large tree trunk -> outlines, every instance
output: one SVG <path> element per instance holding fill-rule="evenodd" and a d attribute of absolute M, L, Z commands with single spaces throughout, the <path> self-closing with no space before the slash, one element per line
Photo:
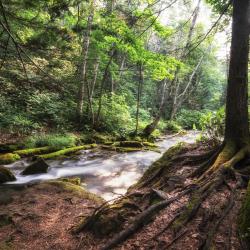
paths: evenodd
<path fill-rule="evenodd" d="M 249 0 L 234 0 L 233 3 L 233 13 L 232 36 L 230 58 L 229 74 L 227 90 L 226 113 L 226 121 L 225 140 L 233 140 L 238 146 L 242 146 L 242 143 L 248 142 L 249 138 L 248 109 L 248 67 L 249 45 L 249 35 L 250 27 L 249 23 L 250 15 Z"/>

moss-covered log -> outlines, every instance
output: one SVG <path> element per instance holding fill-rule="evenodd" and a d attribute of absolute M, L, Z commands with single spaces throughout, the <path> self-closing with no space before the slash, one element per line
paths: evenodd
<path fill-rule="evenodd" d="M 20 159 L 20 156 L 17 154 L 11 153 L 7 153 L 5 154 L 1 154 L 0 157 L 0 164 L 9 164 L 14 162 Z"/>
<path fill-rule="evenodd" d="M 71 154 L 81 150 L 85 150 L 94 148 L 98 145 L 94 144 L 90 144 L 88 145 L 78 146 L 64 149 L 51 153 L 47 154 L 39 155 L 39 158 L 45 159 L 49 159 L 54 158 L 65 155 Z"/>
<path fill-rule="evenodd" d="M 20 155 L 18 156 L 25 157 L 30 156 L 43 154 L 55 151 L 53 149 L 53 148 L 46 146 L 47 147 L 42 147 L 36 148 L 26 149 L 14 151 L 14 153 Z"/>

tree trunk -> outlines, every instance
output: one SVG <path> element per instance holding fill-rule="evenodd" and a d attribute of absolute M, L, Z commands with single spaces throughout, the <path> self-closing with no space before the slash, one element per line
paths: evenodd
<path fill-rule="evenodd" d="M 79 93 L 77 111 L 78 111 L 79 123 L 81 126 L 83 115 L 83 107 L 85 92 L 86 79 L 87 63 L 87 59 L 89 50 L 90 40 L 91 28 L 93 20 L 94 14 L 94 2 L 95 1 L 91 0 L 90 5 L 90 11 L 87 22 L 86 34 L 85 35 L 83 44 L 82 49 L 82 58 L 83 56 L 82 63 L 80 69 L 80 76 Z M 89 91 L 86 92 L 88 92 L 87 94 L 89 95 Z"/>
<path fill-rule="evenodd" d="M 227 90 L 226 113 L 226 118 L 225 141 L 233 141 L 239 148 L 244 143 L 249 141 L 248 107 L 248 67 L 249 45 L 249 36 L 250 26 L 249 22 L 250 16 L 250 7 L 249 0 L 234 0 L 233 3 L 233 13 L 232 36 L 230 58 L 230 62 L 228 83 Z"/>
<path fill-rule="evenodd" d="M 165 102 L 166 98 L 167 80 L 168 79 L 165 79 L 163 85 L 162 90 L 162 94 L 159 108 L 158 112 L 153 121 L 153 122 L 149 124 L 145 127 L 143 131 L 143 135 L 146 137 L 148 137 L 153 133 L 157 126 L 160 120 L 162 115 Z"/>
<path fill-rule="evenodd" d="M 142 88 L 143 83 L 144 79 L 143 72 L 143 67 L 141 62 L 139 65 L 139 80 L 138 84 L 137 101 L 137 105 L 136 118 L 136 122 L 135 135 L 139 134 L 138 133 L 139 117 L 140 104 Z"/>

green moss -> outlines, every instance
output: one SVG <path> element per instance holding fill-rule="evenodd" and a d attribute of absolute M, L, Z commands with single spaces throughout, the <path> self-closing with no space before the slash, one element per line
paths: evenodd
<path fill-rule="evenodd" d="M 88 191 L 81 186 L 73 184 L 73 183 L 66 181 L 56 180 L 52 180 L 54 181 L 49 181 L 44 183 L 47 184 L 52 185 L 58 187 L 63 190 L 69 192 L 73 194 L 71 195 L 76 195 L 84 199 L 92 200 L 93 201 L 99 204 L 103 203 L 105 201 L 102 198 Z"/>
<path fill-rule="evenodd" d="M 143 146 L 154 148 L 155 148 L 158 146 L 154 143 L 148 142 L 142 142 Z"/>
<path fill-rule="evenodd" d="M 137 141 L 120 141 L 119 144 L 120 147 L 124 147 L 131 148 L 135 147 L 136 148 L 142 148 L 143 146 L 143 144 L 141 142 Z"/>
<path fill-rule="evenodd" d="M 123 153 L 128 152 L 137 152 L 142 150 L 142 148 L 130 147 L 115 147 L 115 151 L 120 152 L 125 152 Z"/>
<path fill-rule="evenodd" d="M 59 181 L 68 182 L 78 186 L 82 185 L 81 184 L 81 179 L 77 177 L 73 178 L 60 178 Z"/>
<path fill-rule="evenodd" d="M 183 224 L 187 222 L 189 218 L 192 213 L 193 209 L 201 202 L 200 194 L 199 193 L 195 193 L 197 194 L 194 194 L 186 206 L 186 208 L 179 218 L 174 222 L 173 227 L 175 230 L 179 230 L 183 225 Z"/>
<path fill-rule="evenodd" d="M 63 149 L 52 153 L 41 155 L 39 155 L 40 158 L 45 159 L 49 159 L 57 157 L 64 155 L 66 155 L 74 153 L 80 150 L 85 150 L 89 149 L 94 148 L 98 145 L 94 144 L 90 144 L 88 145 L 79 146 Z"/>
<path fill-rule="evenodd" d="M 184 143 L 178 143 L 178 144 L 170 148 L 164 153 L 162 157 L 151 165 L 146 171 L 140 180 L 134 185 L 131 187 L 134 188 L 138 187 L 142 184 L 156 174 L 157 172 L 162 171 L 162 175 L 160 176 L 163 176 L 167 174 L 170 166 L 171 166 L 171 162 L 172 158 L 178 154 L 184 149 L 186 144 Z M 159 181 L 158 178 L 157 181 Z"/>
<path fill-rule="evenodd" d="M 5 154 L 1 154 L 0 157 L 0 164 L 9 164 L 14 162 L 20 159 L 20 156 L 17 154 L 11 153 L 7 153 Z"/>
<path fill-rule="evenodd" d="M 49 146 L 55 150 L 57 150 L 68 147 L 75 147 L 78 139 L 74 134 L 37 134 L 33 136 L 26 139 L 24 143 L 26 148 L 32 148 Z"/>
<path fill-rule="evenodd" d="M 0 167 L 0 183 L 3 183 L 16 180 L 15 176 L 13 174 L 8 168 L 1 166 Z"/>
<path fill-rule="evenodd" d="M 248 186 L 246 193 L 245 199 L 242 205 L 239 216 L 238 224 L 239 228 L 240 236 L 246 243 L 249 248 L 250 248 L 250 219 L 249 221 L 250 215 L 250 183 L 249 181 Z"/>
<path fill-rule="evenodd" d="M 14 153 L 20 155 L 18 156 L 24 157 L 36 155 L 52 152 L 54 151 L 53 148 L 52 148 L 48 146 L 44 147 L 36 148 L 26 149 L 14 151 Z"/>

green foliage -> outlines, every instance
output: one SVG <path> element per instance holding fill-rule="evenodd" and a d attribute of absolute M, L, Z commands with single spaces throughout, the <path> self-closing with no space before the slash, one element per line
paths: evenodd
<path fill-rule="evenodd" d="M 75 135 L 71 134 L 37 134 L 26 139 L 25 143 L 25 147 L 29 148 L 42 147 L 48 146 L 56 150 L 56 149 L 60 149 L 68 147 L 73 147 L 75 146 L 77 142 L 77 138 Z"/>
<path fill-rule="evenodd" d="M 45 92 L 41 93 L 36 92 L 29 97 L 28 104 L 29 113 L 32 118 L 37 122 L 41 124 L 46 124 L 48 125 L 53 124 L 54 127 L 60 127 L 62 123 L 64 123 L 67 118 L 67 113 L 68 109 L 66 105 L 62 102 L 60 97 L 58 94 Z"/>
<path fill-rule="evenodd" d="M 224 133 L 225 125 L 225 108 L 223 107 L 218 110 L 219 111 L 213 112 L 209 111 L 209 112 L 203 114 L 200 119 L 200 125 L 202 129 L 202 130 L 206 135 L 207 137 L 212 139 L 219 140 L 223 137 Z"/>
<path fill-rule="evenodd" d="M 171 121 L 166 121 L 165 123 L 165 127 L 164 129 L 168 132 L 178 133 L 179 132 L 183 129 L 182 128 L 176 121 L 170 120 Z"/>
<path fill-rule="evenodd" d="M 132 118 L 130 114 L 128 105 L 126 104 L 125 97 L 121 95 L 117 95 L 113 94 L 111 95 L 104 95 L 103 98 L 102 102 L 103 107 L 101 113 L 101 120 L 100 118 L 101 126 L 102 130 L 118 135 L 124 135 L 133 128 L 133 122 Z M 96 102 L 94 108 L 97 112 L 98 106 L 98 102 Z"/>
<path fill-rule="evenodd" d="M 177 123 L 181 125 L 184 129 L 194 129 L 194 127 L 198 129 L 201 129 L 200 120 L 203 114 L 201 111 L 195 110 L 190 110 L 182 109 L 178 114 L 176 119 Z"/>

